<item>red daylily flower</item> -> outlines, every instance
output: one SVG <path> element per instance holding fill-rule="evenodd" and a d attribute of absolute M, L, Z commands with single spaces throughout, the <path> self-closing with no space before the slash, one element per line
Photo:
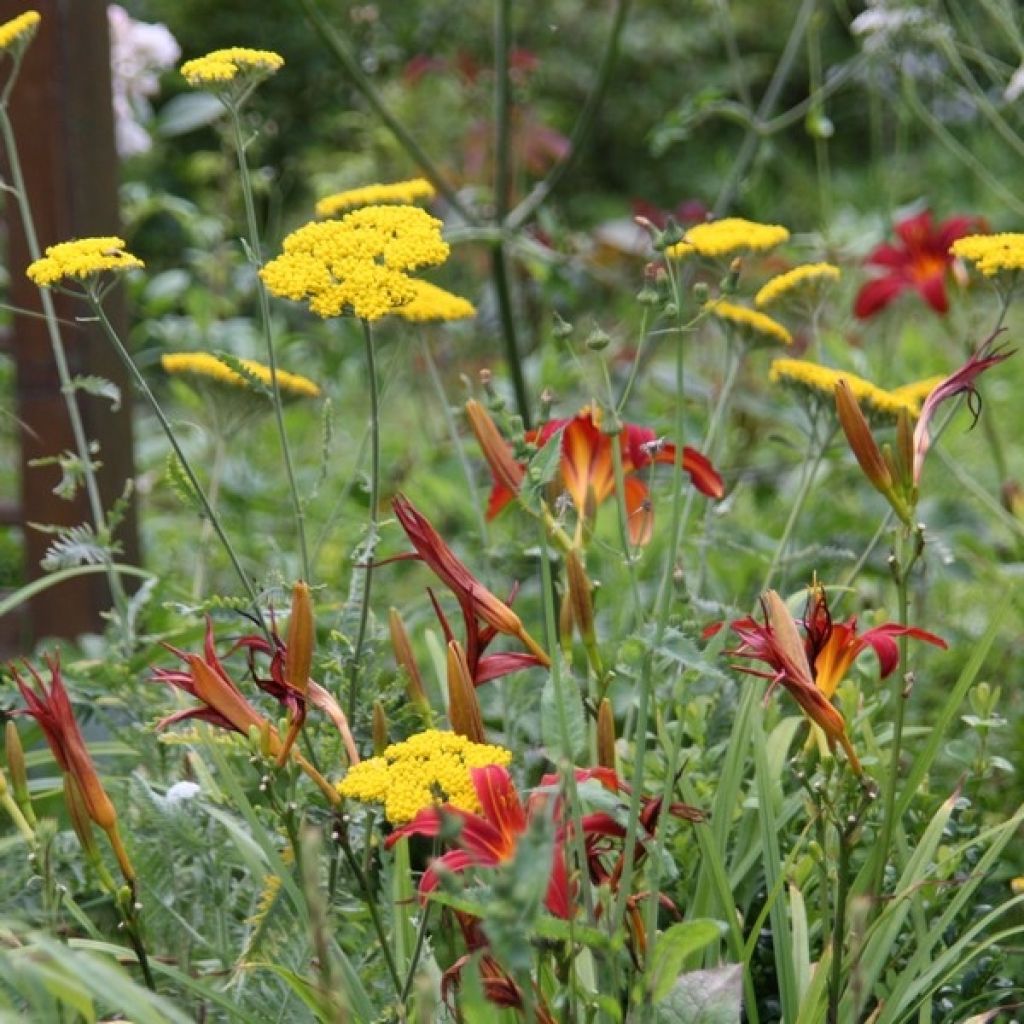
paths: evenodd
<path fill-rule="evenodd" d="M 954 260 L 948 250 L 954 241 L 972 232 L 984 229 L 984 222 L 979 218 L 967 216 L 954 217 L 933 226 L 931 212 L 927 210 L 895 224 L 898 240 L 896 244 L 882 243 L 865 260 L 868 265 L 884 268 L 885 272 L 862 286 L 855 300 L 854 313 L 858 318 L 865 319 L 880 311 L 906 290 L 913 289 L 939 314 L 944 315 L 948 310 L 945 278 Z"/>
<path fill-rule="evenodd" d="M 913 434 L 913 480 L 915 485 L 919 484 L 925 456 L 931 444 L 930 423 L 939 405 L 948 399 L 962 393 L 967 393 L 969 406 L 976 420 L 980 413 L 980 400 L 974 382 L 975 378 L 992 366 L 1008 358 L 1015 350 L 1006 351 L 1005 346 L 994 347 L 997 332 L 985 340 L 967 362 L 934 388 L 929 394 L 923 405 Z"/>
<path fill-rule="evenodd" d="M 525 435 L 527 440 L 541 447 L 562 430 L 562 456 L 560 466 L 563 485 L 583 518 L 615 492 L 612 438 L 600 430 L 600 413 L 595 407 L 589 406 L 572 418 L 552 420 Z M 624 424 L 618 440 L 622 457 L 626 507 L 631 543 L 639 545 L 649 542 L 653 529 L 653 514 L 649 491 L 639 472 L 655 463 L 674 464 L 676 457 L 675 446 L 658 438 L 653 430 L 632 424 Z M 718 500 L 725 494 L 722 478 L 704 455 L 687 446 L 683 448 L 682 465 L 699 491 Z M 496 479 L 490 496 L 487 515 L 493 519 L 515 496 L 507 485 Z"/>
<path fill-rule="evenodd" d="M 493 765 L 471 769 L 471 779 L 482 809 L 481 814 L 474 814 L 449 804 L 422 809 L 413 820 L 391 833 L 385 844 L 390 847 L 404 836 L 418 835 L 433 838 L 439 836 L 446 822 L 454 818 L 461 824 L 458 846 L 432 861 L 422 876 L 419 888 L 422 897 L 426 897 L 438 884 L 440 870 L 459 872 L 471 867 L 494 867 L 510 860 L 514 855 L 519 838 L 528 826 L 529 818 L 509 773 L 503 766 Z M 551 876 L 544 902 L 551 913 L 566 920 L 571 914 L 570 888 L 563 843 L 556 839 L 552 853 Z"/>
<path fill-rule="evenodd" d="M 37 670 L 26 661 L 25 666 L 32 679 L 31 683 L 25 680 L 14 665 L 8 666 L 27 707 L 22 713 L 33 717 L 42 730 L 53 755 L 63 774 L 71 777 L 89 818 L 107 834 L 126 880 L 132 885 L 135 873 L 119 835 L 116 811 L 102 784 L 76 720 L 71 702 L 63 681 L 59 655 L 45 659 L 50 675 L 49 689 Z"/>
<path fill-rule="evenodd" d="M 415 552 L 411 557 L 420 558 L 442 580 L 458 601 L 466 627 L 466 659 L 475 685 L 532 666 L 546 667 L 551 664 L 548 655 L 532 637 L 509 604 L 516 594 L 514 588 L 509 602 L 502 601 L 481 583 L 455 554 L 428 521 L 406 497 L 399 495 L 393 499 L 393 509 Z M 509 652 L 485 656 L 484 651 L 499 633 L 514 636 L 527 647 L 529 653 Z M 432 592 L 428 591 L 448 642 L 455 638 Z"/>

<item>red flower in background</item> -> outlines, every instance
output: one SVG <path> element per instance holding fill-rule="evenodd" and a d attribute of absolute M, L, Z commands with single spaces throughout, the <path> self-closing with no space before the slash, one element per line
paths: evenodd
<path fill-rule="evenodd" d="M 854 313 L 858 318 L 865 319 L 880 311 L 906 290 L 913 289 L 939 314 L 944 315 L 948 310 L 946 276 L 954 260 L 948 251 L 954 241 L 972 232 L 986 229 L 981 218 L 965 216 L 952 217 L 934 226 L 930 211 L 926 210 L 895 224 L 897 243 L 881 243 L 866 259 L 866 265 L 883 268 L 884 272 L 862 286 L 855 300 Z"/>

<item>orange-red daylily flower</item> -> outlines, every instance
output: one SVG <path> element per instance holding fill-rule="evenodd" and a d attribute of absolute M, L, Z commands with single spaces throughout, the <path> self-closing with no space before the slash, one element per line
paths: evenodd
<path fill-rule="evenodd" d="M 936 635 L 916 627 L 886 623 L 859 634 L 855 615 L 838 625 L 831 620 L 825 588 L 815 584 L 811 588 L 802 624 L 805 634 L 802 641 L 796 624 L 786 605 L 775 591 L 768 591 L 761 597 L 767 621 L 763 625 L 750 618 L 733 621 L 732 628 L 741 639 L 741 645 L 730 654 L 765 662 L 773 671 L 740 670 L 772 680 L 766 698 L 775 685 L 781 684 L 791 693 L 809 718 L 823 730 L 830 744 L 842 746 L 857 774 L 862 774 L 859 761 L 846 734 L 844 718 L 831 702 L 838 686 L 860 653 L 870 646 L 878 658 L 881 678 L 886 678 L 899 664 L 899 648 L 895 638 L 906 636 L 946 649 L 946 642 Z"/>
<path fill-rule="evenodd" d="M 862 286 L 855 300 L 854 311 L 858 318 L 865 319 L 882 310 L 907 289 L 915 289 L 934 311 L 943 316 L 948 310 L 945 278 L 954 261 L 948 250 L 954 241 L 974 231 L 983 230 L 984 222 L 977 217 L 961 216 L 951 218 L 933 226 L 931 213 L 926 210 L 896 224 L 897 244 L 880 244 L 865 260 L 868 265 L 884 268 L 885 272 Z"/>
<path fill-rule="evenodd" d="M 50 674 L 49 689 L 35 668 L 26 661 L 25 666 L 32 678 L 32 683 L 25 680 L 14 665 L 10 666 L 16 684 L 26 704 L 25 713 L 33 717 L 42 729 L 54 757 L 63 773 L 71 777 L 88 817 L 107 834 L 118 860 L 123 875 L 129 883 L 134 881 L 135 873 L 119 835 L 116 811 L 100 780 L 74 715 L 74 711 L 62 677 L 59 656 L 46 658 Z"/>
<path fill-rule="evenodd" d="M 550 657 L 530 634 L 508 602 L 503 601 L 482 584 L 455 554 L 422 513 L 402 494 L 393 499 L 392 505 L 399 522 L 413 546 L 415 554 L 406 557 L 417 557 L 427 564 L 455 596 L 461 608 L 466 628 L 465 654 L 470 673 L 476 685 L 530 666 L 548 667 Z M 498 633 L 516 637 L 530 652 L 504 652 L 485 656 L 485 650 Z M 428 590 L 448 642 L 455 638 L 432 592 Z"/>
<path fill-rule="evenodd" d="M 563 485 L 583 519 L 615 492 L 615 483 L 612 438 L 601 430 L 600 410 L 589 405 L 573 418 L 552 420 L 526 434 L 526 440 L 541 447 L 562 430 L 560 471 Z M 630 540 L 634 544 L 645 544 L 650 540 L 653 529 L 653 514 L 648 487 L 639 472 L 655 463 L 674 464 L 677 457 L 675 446 L 657 437 L 653 430 L 632 424 L 623 424 L 618 440 L 622 458 L 626 507 Z M 707 496 L 718 499 L 724 495 L 724 483 L 707 457 L 687 446 L 682 451 L 682 466 L 698 489 Z M 501 478 L 496 477 L 488 505 L 488 518 L 496 516 L 514 497 L 513 492 Z"/>

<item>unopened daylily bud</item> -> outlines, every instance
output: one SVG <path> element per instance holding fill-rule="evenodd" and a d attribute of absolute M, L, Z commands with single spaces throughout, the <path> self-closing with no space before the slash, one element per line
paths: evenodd
<path fill-rule="evenodd" d="M 1011 480 L 1005 482 L 1002 487 L 1001 492 L 1003 503 L 1007 510 L 1018 519 L 1024 519 L 1024 488 L 1015 480 Z"/>
<path fill-rule="evenodd" d="M 559 610 L 559 637 L 561 648 L 567 657 L 571 655 L 573 636 L 573 610 L 571 597 L 567 587 L 561 598 Z"/>
<path fill-rule="evenodd" d="M 896 456 L 897 478 L 902 488 L 906 491 L 913 489 L 913 426 L 909 412 L 905 409 L 900 409 L 897 421 L 897 433 Z"/>
<path fill-rule="evenodd" d="M 393 606 L 389 611 L 389 629 L 392 646 L 396 661 L 400 668 L 404 670 L 406 677 L 406 692 L 411 701 L 425 707 L 428 703 L 423 681 L 413 654 L 411 643 L 400 614 Z"/>
<path fill-rule="evenodd" d="M 312 603 L 308 585 L 300 580 L 293 586 L 293 592 L 284 670 L 286 682 L 295 689 L 305 693 L 308 686 L 313 650 L 315 642 L 315 627 Z"/>
<path fill-rule="evenodd" d="M 468 421 L 484 456 L 496 480 L 513 493 L 518 493 L 524 474 L 524 469 L 515 459 L 508 443 L 498 430 L 492 418 L 481 404 L 472 399 L 466 402 L 465 408 Z"/>
<path fill-rule="evenodd" d="M 454 640 L 448 643 L 447 656 L 447 677 L 449 702 L 448 715 L 453 731 L 476 743 L 486 743 L 480 708 L 464 651 L 460 643 Z"/>
<path fill-rule="evenodd" d="M 882 493 L 888 497 L 892 494 L 894 481 L 891 473 L 874 438 L 868 423 L 847 382 L 841 379 L 835 386 L 835 399 L 838 418 L 850 447 L 868 480 Z"/>
<path fill-rule="evenodd" d="M 32 806 L 28 783 L 28 777 L 24 753 L 17 727 L 13 720 L 8 720 L 5 726 L 5 752 L 13 797 L 29 824 L 35 827 L 36 819 Z"/>
<path fill-rule="evenodd" d="M 615 745 L 616 741 L 614 717 L 611 701 L 606 697 L 601 700 L 598 710 L 597 723 L 597 759 L 598 765 L 612 770 L 616 770 L 616 756 Z"/>
<path fill-rule="evenodd" d="M 578 551 L 574 549 L 566 555 L 566 573 L 573 620 L 582 640 L 587 644 L 592 643 L 595 635 L 593 606 L 591 594 L 591 584 L 582 563 Z"/>
<path fill-rule="evenodd" d="M 74 778 L 70 773 L 65 773 L 63 783 L 65 803 L 72 827 L 75 832 L 84 851 L 91 860 L 99 858 L 99 853 L 92 827 L 92 823 L 80 790 Z"/>
<path fill-rule="evenodd" d="M 389 742 L 388 735 L 389 729 L 387 715 L 383 705 L 378 699 L 373 702 L 372 721 L 372 735 L 373 747 L 375 756 L 382 754 Z"/>

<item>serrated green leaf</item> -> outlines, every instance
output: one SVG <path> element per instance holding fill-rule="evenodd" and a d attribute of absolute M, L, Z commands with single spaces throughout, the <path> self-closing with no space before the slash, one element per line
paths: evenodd
<path fill-rule="evenodd" d="M 740 1024 L 742 1008 L 742 966 L 738 963 L 717 968 L 692 972 L 679 977 L 667 996 L 657 1007 L 656 1020 L 659 1024 Z"/>
<path fill-rule="evenodd" d="M 121 392 L 119 387 L 113 382 L 101 376 L 95 375 L 79 375 L 72 378 L 72 386 L 77 390 L 83 391 L 93 396 L 105 398 L 110 401 L 112 411 L 117 412 L 121 406 Z"/>
<path fill-rule="evenodd" d="M 686 958 L 691 955 L 718 941 L 725 931 L 725 926 L 720 922 L 707 918 L 698 918 L 677 923 L 658 936 L 648 971 L 647 987 L 655 1004 L 662 1001 L 674 987 Z"/>

